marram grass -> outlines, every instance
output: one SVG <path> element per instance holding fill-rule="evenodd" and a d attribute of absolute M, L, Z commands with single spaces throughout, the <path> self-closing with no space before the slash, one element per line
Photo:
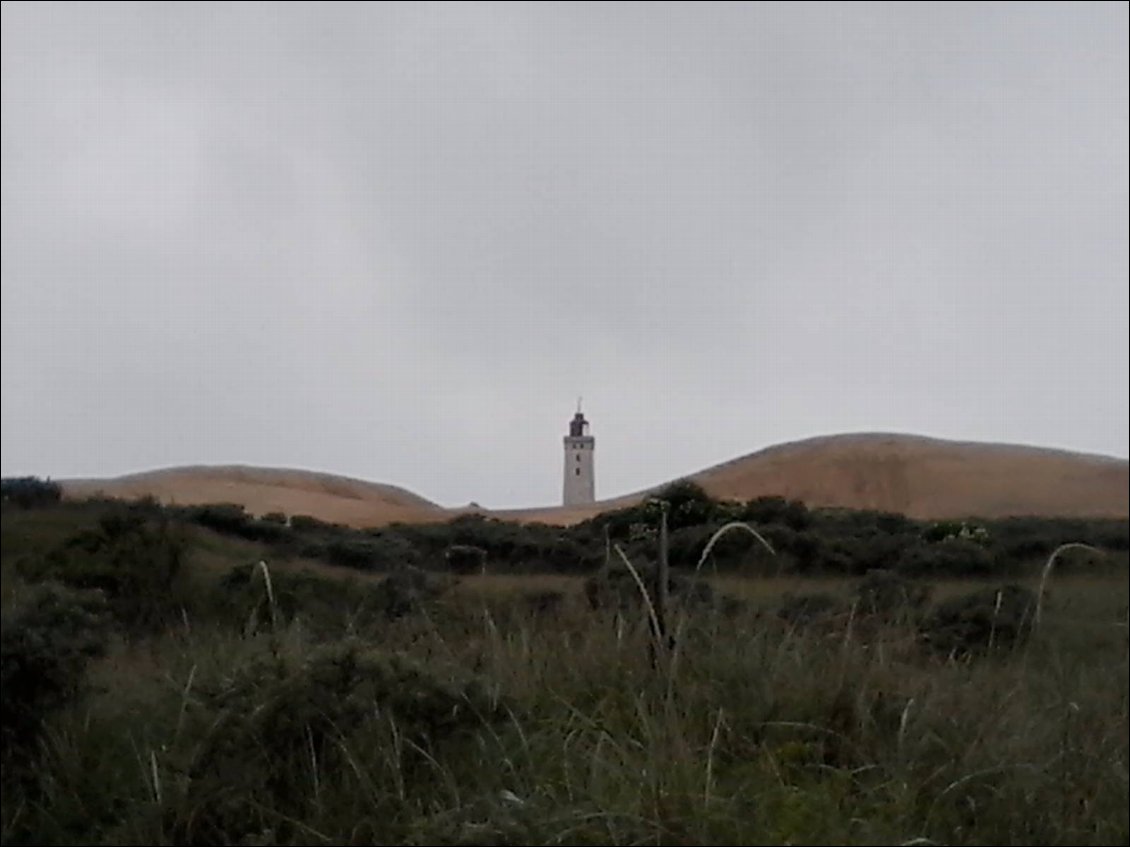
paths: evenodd
<path fill-rule="evenodd" d="M 321 641 L 300 620 L 248 637 L 205 622 L 117 649 L 92 669 L 86 698 L 50 719 L 38 773 L 3 794 L 3 843 L 207 843 L 596 844 L 1127 844 L 1128 702 L 1125 574 L 1103 580 L 1060 578 L 1049 593 L 1042 626 L 1026 646 L 972 661 L 944 661 L 921 651 L 908 630 L 895 626 L 856 632 L 786 626 L 759 604 L 733 614 L 691 615 L 679 639 L 682 660 L 659 675 L 645 662 L 648 627 L 616 628 L 613 616 L 588 610 L 575 582 L 558 612 L 541 616 L 525 604 L 520 582 L 482 592 L 473 579 L 416 615 L 376 622 L 347 640 Z"/>

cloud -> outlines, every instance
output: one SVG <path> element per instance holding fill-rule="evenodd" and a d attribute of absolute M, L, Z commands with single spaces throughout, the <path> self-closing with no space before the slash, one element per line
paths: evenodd
<path fill-rule="evenodd" d="M 1127 16 L 1120 6 L 887 7 L 468 5 L 3 5 L 3 473 L 110 474 L 159 465 L 229 461 L 309 467 L 402 484 L 440 502 L 522 506 L 558 498 L 560 435 L 580 393 L 598 439 L 597 481 L 602 496 L 633 490 L 785 439 L 870 428 L 1127 454 Z"/>

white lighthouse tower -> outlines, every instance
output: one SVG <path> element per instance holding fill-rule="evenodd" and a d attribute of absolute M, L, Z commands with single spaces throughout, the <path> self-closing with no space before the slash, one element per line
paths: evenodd
<path fill-rule="evenodd" d="M 589 434 L 589 423 L 584 419 L 579 399 L 577 411 L 569 425 L 569 434 L 563 438 L 564 449 L 563 504 L 567 506 L 595 502 L 594 459 L 595 438 Z"/>

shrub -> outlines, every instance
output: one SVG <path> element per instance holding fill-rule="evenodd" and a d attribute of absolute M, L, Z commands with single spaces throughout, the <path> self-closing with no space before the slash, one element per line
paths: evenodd
<path fill-rule="evenodd" d="M 266 657 L 250 663 L 217 685 L 202 686 L 201 739 L 185 769 L 189 778 L 181 812 L 171 807 L 169 825 L 176 843 L 251 843 L 270 827 L 280 843 L 309 836 L 302 831 L 286 831 L 288 819 L 302 819 L 318 802 L 305 779 L 294 779 L 298 773 L 328 780 L 357 766 L 354 756 L 364 750 L 376 755 L 361 760 L 373 778 L 387 777 L 387 785 L 359 784 L 354 791 L 399 791 L 424 803 L 438 778 L 433 764 L 485 724 L 500 718 L 503 711 L 476 679 L 443 678 L 427 668 L 352 640 L 317 649 L 300 661 L 284 657 Z M 281 823 L 274 813 L 264 820 L 263 810 L 286 809 L 290 813 Z"/>
<path fill-rule="evenodd" d="M 592 609 L 617 609 L 625 611 L 641 607 L 644 601 L 633 576 L 625 569 L 617 568 L 593 575 L 586 580 L 583 591 Z M 706 581 L 671 572 L 668 577 L 668 592 L 672 603 L 693 607 L 714 605 L 716 599 L 713 587 Z M 650 593 L 656 583 L 656 569 L 653 565 L 639 569 L 640 576 Z"/>
<path fill-rule="evenodd" d="M 293 532 L 287 524 L 264 518 L 250 521 L 243 529 L 241 535 L 249 540 L 260 541 L 270 544 L 281 545 L 293 539 Z"/>
<path fill-rule="evenodd" d="M 0 625 L 0 701 L 2 752 L 6 776 L 9 767 L 29 757 L 40 735 L 44 717 L 73 699 L 79 691 L 88 660 L 103 653 L 108 635 L 108 609 L 101 592 L 76 590 L 49 582 L 32 587 L 17 597 L 4 611 Z"/>
<path fill-rule="evenodd" d="M 719 503 L 708 495 L 701 485 L 689 480 L 683 479 L 669 484 L 656 493 L 652 499 L 666 502 L 668 506 L 668 528 L 672 530 L 699 525 L 711 521 L 717 510 Z"/>
<path fill-rule="evenodd" d="M 623 541 L 653 539 L 662 509 L 661 502 L 667 503 L 668 527 L 670 532 L 715 521 L 732 519 L 736 514 L 730 504 L 723 504 L 710 497 L 701 486 L 691 480 L 679 480 L 664 487 L 640 503 L 621 509 L 604 512 L 574 528 L 575 535 L 585 535 L 592 539 L 607 530 L 611 539 Z"/>
<path fill-rule="evenodd" d="M 351 579 L 327 577 L 309 570 L 291 571 L 275 569 L 270 571 L 271 593 L 269 598 L 258 564 L 245 564 L 231 569 L 216 586 L 210 608 L 227 624 L 252 632 L 273 619 L 279 624 L 299 620 L 318 637 L 342 636 L 370 616 L 383 615 L 383 597 L 374 586 Z"/>
<path fill-rule="evenodd" d="M 219 503 L 202 505 L 189 508 L 188 515 L 190 519 L 199 524 L 218 532 L 243 536 L 247 533 L 249 526 L 254 519 L 247 513 L 242 505 L 233 503 Z"/>
<path fill-rule="evenodd" d="M 991 540 L 989 532 L 982 526 L 961 521 L 939 521 L 928 526 L 921 533 L 923 540 L 930 542 L 939 542 L 954 539 L 960 539 L 973 542 L 983 546 L 988 546 Z"/>
<path fill-rule="evenodd" d="M 378 598 L 377 605 L 388 619 L 394 619 L 417 612 L 452 586 L 452 581 L 411 566 L 406 566 L 396 570 L 382 581 L 376 589 Z"/>
<path fill-rule="evenodd" d="M 485 572 L 486 551 L 479 547 L 471 545 L 457 544 L 447 548 L 444 555 L 447 566 L 452 572 L 463 575 Z"/>
<path fill-rule="evenodd" d="M 857 586 L 855 592 L 857 613 L 892 618 L 904 617 L 917 614 L 924 605 L 930 594 L 930 587 L 908 579 L 890 570 L 877 569 L 869 571 Z"/>
<path fill-rule="evenodd" d="M 896 565 L 899 572 L 907 575 L 937 577 L 948 576 L 982 576 L 991 573 L 994 568 L 994 557 L 981 543 L 966 538 L 949 537 L 939 542 L 917 544 L 905 549 Z"/>
<path fill-rule="evenodd" d="M 799 532 L 808 528 L 811 524 L 811 516 L 808 509 L 802 501 L 790 500 L 777 496 L 763 496 L 746 502 L 742 506 L 739 519 L 762 525 L 782 525 Z"/>
<path fill-rule="evenodd" d="M 187 507 L 177 511 L 189 520 L 217 532 L 250 540 L 276 544 L 290 540 L 293 534 L 287 523 L 287 517 L 281 513 L 270 513 L 258 519 L 246 512 L 242 504 L 228 503 L 218 503 Z"/>
<path fill-rule="evenodd" d="M 668 547 L 670 564 L 675 567 L 695 567 L 706 544 L 717 527 L 713 525 L 700 525 L 676 529 L 669 533 Z M 736 537 L 736 533 L 731 533 L 721 539 L 712 552 L 712 557 L 716 563 L 732 552 L 727 547 L 727 542 Z M 640 542 L 641 552 L 645 550 L 654 553 L 656 542 L 653 531 L 649 529 L 648 533 L 633 540 Z M 748 540 L 750 536 L 745 536 L 740 542 Z"/>
<path fill-rule="evenodd" d="M 327 522 L 311 516 L 305 515 L 293 515 L 290 520 L 290 527 L 297 532 L 306 533 L 333 533 L 347 528 L 340 524 Z"/>
<path fill-rule="evenodd" d="M 698 563 L 706 546 L 712 537 L 724 524 L 712 521 L 706 524 L 678 529 L 671 532 L 669 536 L 669 561 L 672 566 L 677 567 L 694 568 Z M 760 552 L 765 551 L 752 534 L 745 532 L 727 532 L 719 538 L 711 549 L 710 560 L 715 566 L 734 567 L 752 557 L 751 551 Z M 646 545 L 649 549 L 654 549 L 654 541 Z"/>
<path fill-rule="evenodd" d="M 921 629 L 922 642 L 943 653 L 961 655 L 984 652 L 996 647 L 1009 647 L 1026 641 L 1032 630 L 1037 601 L 1036 593 L 1015 583 L 986 589 L 950 599 L 938 605 L 923 623 Z"/>
<path fill-rule="evenodd" d="M 77 532 L 44 555 L 20 562 L 21 574 L 30 581 L 52 580 L 76 589 L 98 589 L 104 592 L 113 616 L 128 630 L 135 632 L 154 632 L 180 617 L 182 609 L 189 603 L 187 579 L 182 569 L 187 543 L 178 528 L 163 517 L 154 520 L 132 509 L 118 509 L 102 516 L 95 528 Z"/>
<path fill-rule="evenodd" d="M 5 478 L 0 481 L 0 500 L 6 505 L 10 503 L 24 509 L 51 505 L 60 501 L 62 494 L 61 486 L 57 483 L 32 476 L 16 478 Z"/>
<path fill-rule="evenodd" d="M 335 539 L 326 543 L 324 550 L 324 557 L 333 564 L 357 569 L 368 570 L 374 567 L 379 557 L 380 551 L 379 544 L 373 540 L 363 539 L 350 539 Z"/>

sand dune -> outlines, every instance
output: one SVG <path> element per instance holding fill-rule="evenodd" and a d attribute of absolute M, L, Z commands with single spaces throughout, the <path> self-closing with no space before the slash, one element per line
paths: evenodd
<path fill-rule="evenodd" d="M 66 497 L 78 498 L 98 494 L 127 498 L 152 496 L 165 503 L 188 505 L 207 503 L 238 503 L 255 515 L 281 511 L 289 515 L 301 514 L 355 526 L 375 526 L 398 521 L 411 522 L 448 519 L 448 511 L 434 503 L 398 487 L 308 471 L 237 466 L 192 466 L 160 470 L 109 479 L 66 480 L 62 482 Z"/>
<path fill-rule="evenodd" d="M 772 447 L 704 470 L 690 477 L 716 497 L 743 500 L 765 495 L 779 495 L 815 506 L 876 509 L 927 519 L 1029 515 L 1084 517 L 1125 517 L 1130 515 L 1130 467 L 1127 460 L 1025 446 L 960 442 L 896 434 L 857 434 L 820 437 Z M 63 481 L 64 491 L 70 498 L 98 493 L 126 497 L 150 495 L 168 503 L 236 502 L 258 515 L 271 511 L 308 515 L 356 526 L 377 526 L 396 521 L 433 521 L 449 519 L 468 510 L 444 508 L 398 487 L 303 471 L 236 467 L 183 467 L 113 479 Z M 481 512 L 517 520 L 572 524 L 605 510 L 639 502 L 649 490 L 587 506 Z"/>
<path fill-rule="evenodd" d="M 704 471 L 696 477 L 716 497 L 747 497 L 771 491 L 815 505 L 875 509 L 897 512 L 924 519 L 971 516 L 994 517 L 1031 514 L 1082 517 L 1122 517 L 1130 514 L 1130 466 L 1126 460 L 1022 446 L 947 441 L 908 436 L 875 434 L 813 439 L 782 446 Z"/>

